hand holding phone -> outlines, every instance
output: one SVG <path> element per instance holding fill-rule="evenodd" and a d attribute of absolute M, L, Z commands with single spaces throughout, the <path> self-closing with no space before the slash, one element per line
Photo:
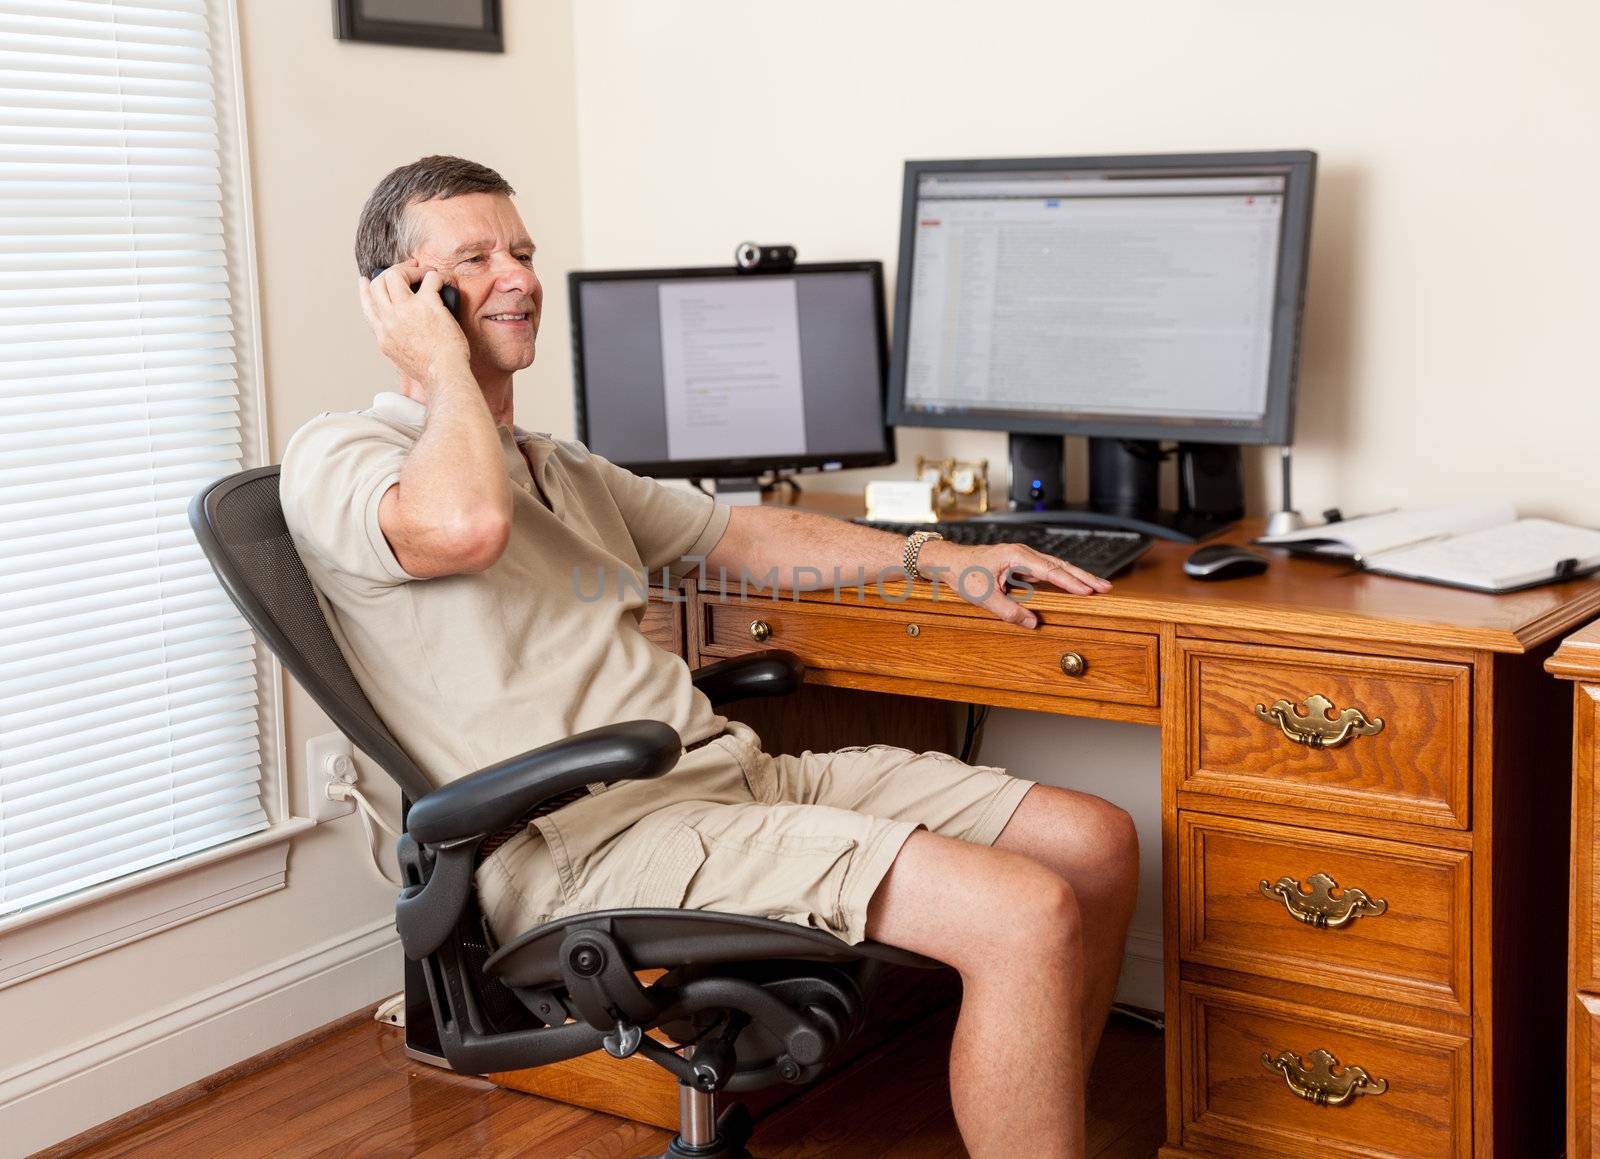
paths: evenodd
<path fill-rule="evenodd" d="M 439 288 L 439 295 L 443 304 L 452 316 L 456 316 L 459 308 L 460 298 L 458 289 L 454 285 L 446 284 Z M 375 281 L 385 272 L 385 268 L 378 268 L 371 272 L 368 279 Z M 420 287 L 420 282 L 412 285 L 412 292 L 415 293 Z"/>
<path fill-rule="evenodd" d="M 380 352 L 406 376 L 421 386 L 429 387 L 443 380 L 470 377 L 470 350 L 466 335 L 453 313 L 460 307 L 459 290 L 444 283 L 438 271 L 425 270 L 414 261 L 372 272 L 374 276 L 359 283 L 362 310 L 377 339 Z M 436 293 L 450 315 L 444 317 L 426 299 L 416 297 L 423 286 Z"/>

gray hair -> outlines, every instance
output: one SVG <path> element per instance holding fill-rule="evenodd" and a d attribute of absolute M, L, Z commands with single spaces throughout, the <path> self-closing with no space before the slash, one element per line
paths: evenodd
<path fill-rule="evenodd" d="M 357 229 L 354 252 L 359 274 L 366 275 L 406 259 L 420 241 L 409 221 L 408 207 L 414 203 L 478 192 L 514 195 L 515 191 L 497 172 L 483 165 L 455 156 L 431 155 L 391 171 L 377 184 L 361 211 Z"/>

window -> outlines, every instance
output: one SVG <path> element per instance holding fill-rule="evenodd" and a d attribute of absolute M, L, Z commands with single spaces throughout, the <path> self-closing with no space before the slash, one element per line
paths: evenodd
<path fill-rule="evenodd" d="M 262 459 L 248 229 L 238 135 L 231 14 L 206 0 L 0 0 L 0 917 L 268 828 L 262 739 L 277 722 L 276 686 L 249 630 L 215 580 L 186 522 L 187 502 L 206 482 Z"/>

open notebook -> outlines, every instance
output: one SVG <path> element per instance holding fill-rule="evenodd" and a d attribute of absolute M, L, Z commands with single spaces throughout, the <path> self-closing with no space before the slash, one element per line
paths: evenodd
<path fill-rule="evenodd" d="M 1600 570 L 1600 531 L 1536 518 L 1520 520 L 1509 503 L 1479 502 L 1430 509 L 1400 510 L 1356 518 L 1255 540 L 1256 544 L 1285 547 L 1302 553 L 1348 560 L 1370 572 L 1489 592 L 1507 592 Z"/>

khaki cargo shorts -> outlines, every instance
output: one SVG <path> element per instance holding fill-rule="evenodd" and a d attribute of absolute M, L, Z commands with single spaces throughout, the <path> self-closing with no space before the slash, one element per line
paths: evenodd
<path fill-rule="evenodd" d="M 480 899 L 491 929 L 501 943 L 550 920 L 601 909 L 649 907 L 707 910 L 770 918 L 830 932 L 854 945 L 864 939 L 868 903 L 905 841 L 918 828 L 976 843 L 993 844 L 1032 784 L 994 767 L 968 765 L 951 756 L 880 746 L 778 756 L 763 754 L 758 736 L 744 724 L 730 721 L 726 734 L 684 755 L 674 769 L 658 780 L 618 783 L 538 819 L 487 858 L 477 875 Z"/>

